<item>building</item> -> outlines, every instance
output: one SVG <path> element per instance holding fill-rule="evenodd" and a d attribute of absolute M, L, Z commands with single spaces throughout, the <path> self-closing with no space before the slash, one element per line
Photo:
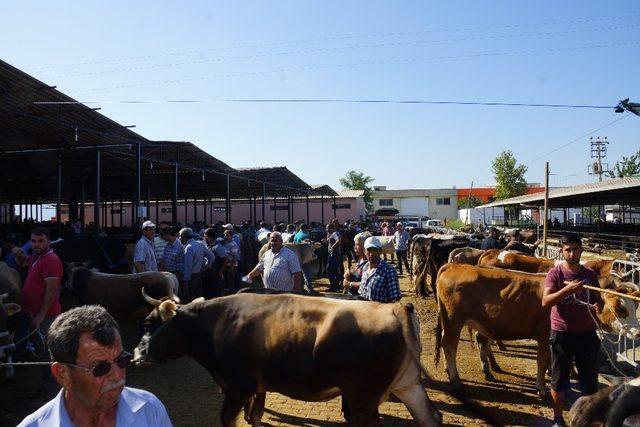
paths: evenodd
<path fill-rule="evenodd" d="M 419 189 L 387 190 L 385 186 L 374 186 L 372 195 L 373 203 L 373 213 L 382 218 L 386 218 L 426 216 L 433 219 L 450 220 L 457 218 L 458 198 L 458 193 L 455 188 L 449 189 Z"/>

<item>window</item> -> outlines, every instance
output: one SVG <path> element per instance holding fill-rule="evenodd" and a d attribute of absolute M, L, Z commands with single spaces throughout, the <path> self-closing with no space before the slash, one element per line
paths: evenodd
<path fill-rule="evenodd" d="M 173 213 L 173 209 L 170 207 L 166 208 L 161 208 L 161 213 Z"/>
<path fill-rule="evenodd" d="M 450 205 L 451 203 L 451 201 L 449 197 L 445 197 L 443 198 L 436 198 L 436 205 Z"/>
<path fill-rule="evenodd" d="M 332 209 L 351 209 L 351 204 L 349 203 L 346 203 L 342 204 L 332 204 Z"/>
<path fill-rule="evenodd" d="M 382 206 L 393 206 L 393 199 L 380 199 L 379 201 L 379 205 Z"/>

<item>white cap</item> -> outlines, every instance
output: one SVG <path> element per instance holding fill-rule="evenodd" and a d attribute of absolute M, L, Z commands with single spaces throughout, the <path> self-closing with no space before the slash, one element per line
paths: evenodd
<path fill-rule="evenodd" d="M 222 225 L 222 227 L 223 229 L 228 230 L 233 230 L 234 228 L 233 224 L 229 223 Z"/>
<path fill-rule="evenodd" d="M 364 247 L 366 249 L 372 248 L 381 249 L 381 243 L 378 237 L 374 236 L 370 237 L 369 237 L 365 240 Z"/>
<path fill-rule="evenodd" d="M 151 221 L 146 221 L 144 222 L 143 223 L 141 228 L 142 228 L 143 231 L 146 228 L 151 227 L 155 227 L 155 224 Z"/>

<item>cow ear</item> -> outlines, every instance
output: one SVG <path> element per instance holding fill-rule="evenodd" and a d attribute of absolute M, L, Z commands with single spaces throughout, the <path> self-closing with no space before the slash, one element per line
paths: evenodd
<path fill-rule="evenodd" d="M 165 300 L 158 306 L 158 310 L 161 317 L 164 322 L 170 319 L 175 316 L 177 309 L 176 303 L 170 300 Z"/>
<path fill-rule="evenodd" d="M 2 305 L 8 317 L 12 316 L 15 314 L 19 313 L 21 310 L 21 306 L 15 303 L 7 303 Z"/>

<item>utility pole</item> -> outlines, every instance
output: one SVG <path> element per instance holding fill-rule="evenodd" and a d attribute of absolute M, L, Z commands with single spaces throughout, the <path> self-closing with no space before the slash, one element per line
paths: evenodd
<path fill-rule="evenodd" d="M 548 211 L 549 205 L 548 207 L 549 184 L 549 162 L 545 162 L 545 191 L 544 202 L 543 235 L 543 257 L 547 257 L 547 246 L 548 224 Z"/>
<path fill-rule="evenodd" d="M 592 175 L 598 175 L 599 181 L 602 181 L 602 175 L 609 172 L 607 163 L 602 164 L 602 159 L 606 157 L 607 151 L 607 146 L 609 143 L 606 136 L 603 141 L 599 136 L 594 140 L 592 136 L 590 139 L 591 150 L 591 157 L 594 161 L 588 168 L 588 173 Z"/>

